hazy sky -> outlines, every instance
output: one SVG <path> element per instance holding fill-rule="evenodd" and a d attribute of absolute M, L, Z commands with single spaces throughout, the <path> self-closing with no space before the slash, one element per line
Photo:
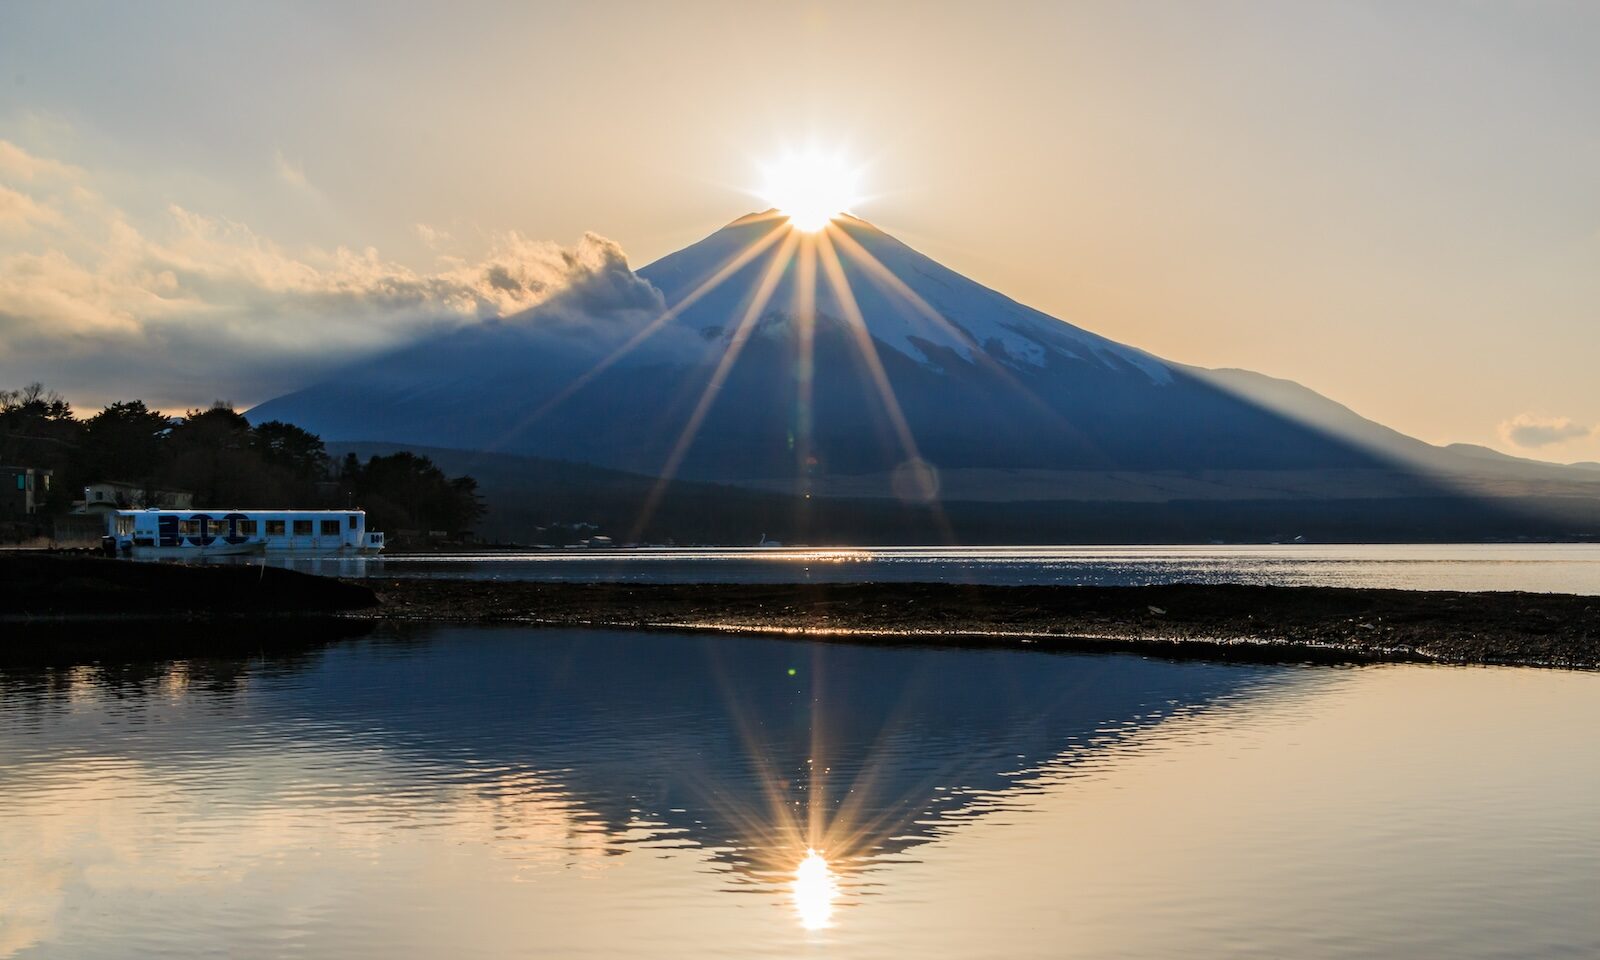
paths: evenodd
<path fill-rule="evenodd" d="M 1434 442 L 1469 441 L 1552 460 L 1600 459 L 1600 4 L 1586 3 L 1328 3 L 776 4 L 30 3 L 0 5 L 0 388 L 43 378 L 86 406 L 130 393 L 177 406 L 226 397 L 245 404 L 292 386 L 338 356 L 428 326 L 522 307 L 479 281 L 486 261 L 550 284 L 612 240 L 637 267 L 758 207 L 759 164 L 791 144 L 840 145 L 867 164 L 869 198 L 854 211 L 950 266 L 1039 309 L 1178 362 L 1249 368 L 1299 381 L 1387 424 Z"/>

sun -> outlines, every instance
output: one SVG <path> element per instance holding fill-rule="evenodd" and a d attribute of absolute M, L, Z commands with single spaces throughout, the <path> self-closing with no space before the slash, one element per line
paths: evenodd
<path fill-rule="evenodd" d="M 815 931 L 830 927 L 834 908 L 834 902 L 839 892 L 839 885 L 826 859 L 815 849 L 807 849 L 805 857 L 796 868 L 792 889 L 794 906 L 802 926 L 808 930 Z"/>
<path fill-rule="evenodd" d="M 786 216 L 794 227 L 806 232 L 818 231 L 837 217 L 849 211 L 860 199 L 860 171 L 841 154 L 812 149 L 806 151 L 787 153 L 774 162 L 763 166 L 764 183 L 760 191 L 762 197 Z"/>

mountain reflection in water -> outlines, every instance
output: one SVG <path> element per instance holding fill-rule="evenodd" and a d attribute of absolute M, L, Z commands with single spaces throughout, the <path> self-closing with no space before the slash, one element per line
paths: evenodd
<path fill-rule="evenodd" d="M 1273 744 L 1267 777 L 1248 784 L 1250 747 L 1228 739 L 1273 717 L 1273 730 L 1339 704 L 1377 678 L 1490 677 L 1487 672 L 1337 670 L 987 650 L 865 646 L 670 634 L 440 626 L 394 631 L 289 658 L 85 666 L 0 674 L 0 956 L 107 956 L 232 952 L 242 955 L 702 955 L 719 947 L 741 956 L 787 954 L 806 942 L 840 945 L 856 956 L 893 956 L 918 936 L 921 956 L 982 956 L 969 940 L 1002 925 L 1012 954 L 1058 955 L 1062 936 L 1092 939 L 1118 877 L 1150 895 L 1144 940 L 1186 934 L 1213 893 L 1199 878 L 1171 887 L 1201 863 L 1225 877 L 1230 865 L 1193 844 L 1231 843 L 1248 880 L 1294 889 L 1296 861 L 1277 852 L 1300 841 L 1262 829 L 1268 855 L 1226 828 L 1179 829 L 1188 817 L 1237 818 L 1207 795 L 1259 816 L 1301 761 L 1297 747 Z M 1157 813 L 1099 838 L 1073 832 L 1153 804 Z M 1206 759 L 1203 772 L 1163 786 L 1159 774 L 1193 754 Z M 1395 801 L 1396 824 L 1436 823 L 1439 811 Z M 1259 956 L 1307 944 L 1262 939 Z M 1328 796 L 1334 812 L 1361 806 Z M 1542 910 L 1565 901 L 1544 889 Z M 1007 917 L 1026 908 L 1026 931 Z"/>
<path fill-rule="evenodd" d="M 823 850 L 836 871 L 851 871 L 905 851 L 964 818 L 1004 808 L 1031 784 L 1039 764 L 1092 764 L 1098 748 L 1130 732 L 1297 675 L 1293 670 L 1196 663 L 1182 665 L 1128 657 L 1042 657 L 1019 651 L 905 649 L 706 636 L 580 632 L 444 631 L 373 668 L 368 652 L 332 651 L 318 668 L 275 698 L 280 706 L 346 732 L 380 739 L 386 752 L 429 771 L 452 761 L 540 779 L 574 805 L 617 851 L 669 835 L 707 846 L 734 874 L 728 880 L 786 881 L 807 849 Z"/>

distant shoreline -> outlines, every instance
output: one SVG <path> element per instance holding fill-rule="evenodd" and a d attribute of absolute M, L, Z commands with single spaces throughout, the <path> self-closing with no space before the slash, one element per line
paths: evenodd
<path fill-rule="evenodd" d="M 340 580 L 261 566 L 187 566 L 35 554 L 0 556 L 0 662 L 44 657 L 223 656 L 292 646 L 312 635 L 336 637 L 362 633 L 381 623 L 474 623 L 757 634 L 845 642 L 1139 653 L 1173 658 L 1324 663 L 1418 662 L 1600 669 L 1600 597 L 1541 593 L 1421 591 L 1337 587 L 1180 584 L 1132 586 L 987 586 L 945 583 L 659 584 L 541 582 L 408 578 Z"/>

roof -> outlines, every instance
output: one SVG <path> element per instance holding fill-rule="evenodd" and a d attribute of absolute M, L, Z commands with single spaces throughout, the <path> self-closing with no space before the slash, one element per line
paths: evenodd
<path fill-rule="evenodd" d="M 312 516 L 341 516 L 366 513 L 362 508 L 333 509 L 267 508 L 206 507 L 197 507 L 188 508 L 146 508 L 118 509 L 115 513 L 129 515 L 155 515 L 166 514 L 179 515 L 187 517 L 202 514 L 271 514 L 276 513 Z"/>

